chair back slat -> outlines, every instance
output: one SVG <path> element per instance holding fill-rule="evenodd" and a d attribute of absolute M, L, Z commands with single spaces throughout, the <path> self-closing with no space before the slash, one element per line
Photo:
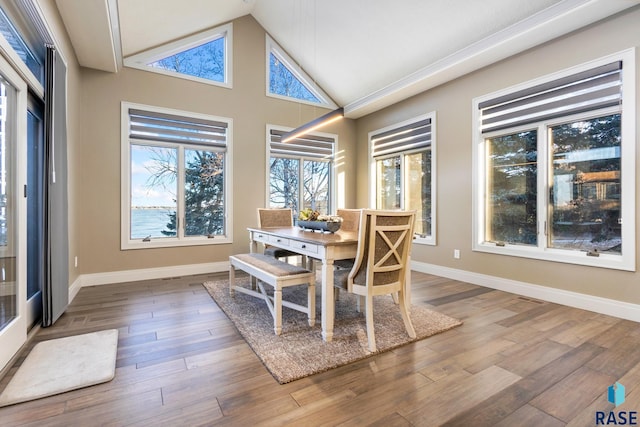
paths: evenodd
<path fill-rule="evenodd" d="M 292 226 L 293 224 L 293 214 L 291 208 L 258 208 L 258 226 L 261 228 L 281 227 Z"/>
<path fill-rule="evenodd" d="M 402 286 L 408 266 L 415 218 L 415 211 L 397 211 L 363 210 L 361 217 L 358 252 L 354 267 L 350 273 L 350 278 L 349 282 L 357 285 L 370 287 L 381 286 Z"/>

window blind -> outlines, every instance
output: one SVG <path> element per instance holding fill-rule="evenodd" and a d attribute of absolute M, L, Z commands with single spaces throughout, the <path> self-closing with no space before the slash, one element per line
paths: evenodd
<path fill-rule="evenodd" d="M 622 62 L 618 61 L 538 85 L 479 103 L 479 108 L 481 116 L 481 129 L 483 133 L 524 125 L 541 121 L 617 105 L 621 104 L 622 94 Z"/>
<path fill-rule="evenodd" d="M 288 156 L 314 158 L 328 160 L 332 160 L 334 155 L 335 138 L 306 134 L 287 143 L 282 143 L 282 135 L 287 133 L 287 131 L 272 129 L 270 131 L 270 150 L 271 156 Z"/>
<path fill-rule="evenodd" d="M 432 127 L 431 118 L 428 118 L 417 121 L 372 135 L 371 139 L 372 143 L 372 156 L 377 157 L 421 148 L 430 147 L 432 143 Z"/>
<path fill-rule="evenodd" d="M 226 149 L 226 144 L 228 123 L 200 118 L 186 117 L 164 113 L 147 111 L 136 109 L 129 109 L 129 116 L 130 120 L 129 133 L 130 138 L 204 146 Z"/>

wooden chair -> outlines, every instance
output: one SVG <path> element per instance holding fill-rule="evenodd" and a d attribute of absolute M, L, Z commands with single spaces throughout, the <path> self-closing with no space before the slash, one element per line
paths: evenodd
<path fill-rule="evenodd" d="M 288 227 L 293 226 L 293 213 L 291 208 L 258 208 L 258 225 L 260 228 L 281 227 Z M 284 258 L 292 256 L 300 256 L 300 254 L 273 246 L 265 245 L 264 252 L 265 255 L 273 256 L 275 258 Z M 302 259 L 303 265 L 307 264 L 304 256 Z"/>
<path fill-rule="evenodd" d="M 350 292 L 365 298 L 365 309 L 368 341 L 370 352 L 376 352 L 373 315 L 373 296 L 398 293 L 399 307 L 406 331 L 411 338 L 415 338 L 416 334 L 410 319 L 405 300 L 406 280 L 415 220 L 415 211 L 401 211 L 363 210 L 360 222 L 358 249 L 353 268 L 349 271 L 335 270 L 334 283 Z"/>
<path fill-rule="evenodd" d="M 352 232 L 357 232 L 359 228 L 360 220 L 362 209 L 337 209 L 336 215 L 339 216 L 343 219 L 340 230 Z M 345 259 L 343 260 L 336 260 L 334 263 L 334 267 L 340 269 L 345 269 L 350 270 L 353 266 L 355 259 Z"/>

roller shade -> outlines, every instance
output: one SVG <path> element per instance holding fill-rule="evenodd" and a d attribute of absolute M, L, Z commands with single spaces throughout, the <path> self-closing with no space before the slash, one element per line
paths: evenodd
<path fill-rule="evenodd" d="M 282 135 L 287 133 L 287 131 L 272 129 L 270 131 L 270 150 L 271 156 L 285 156 L 314 158 L 328 160 L 332 160 L 334 155 L 335 138 L 307 134 L 299 138 L 297 138 L 287 143 L 282 143 Z"/>
<path fill-rule="evenodd" d="M 401 126 L 372 135 L 371 139 L 372 145 L 372 153 L 373 157 L 385 156 L 396 153 L 428 147 L 432 145 L 432 127 L 431 118 L 427 118 L 405 125 Z"/>
<path fill-rule="evenodd" d="M 478 106 L 481 117 L 481 129 L 483 133 L 509 128 L 598 109 L 619 105 L 622 98 L 621 90 L 622 86 L 622 62 L 619 61 L 528 88 L 482 102 Z"/>
<path fill-rule="evenodd" d="M 222 150 L 226 149 L 227 132 L 228 124 L 223 122 L 190 117 L 184 117 L 165 113 L 146 111 L 131 108 L 129 112 L 130 123 L 129 128 L 129 134 L 130 138 L 136 139 L 178 143 L 211 147 L 215 147 Z"/>

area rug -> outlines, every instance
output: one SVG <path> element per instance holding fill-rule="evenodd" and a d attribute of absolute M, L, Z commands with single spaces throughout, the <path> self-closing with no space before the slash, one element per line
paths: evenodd
<path fill-rule="evenodd" d="M 31 351 L 0 396 L 0 407 L 45 397 L 109 381 L 114 377 L 115 371 L 118 335 L 118 329 L 111 329 L 102 331 L 50 340 L 41 342 L 35 345 Z"/>
<path fill-rule="evenodd" d="M 372 355 L 368 348 L 365 316 L 356 311 L 356 296 L 342 291 L 337 302 L 333 341 L 327 342 L 322 341 L 320 310 L 321 305 L 320 294 L 317 295 L 317 313 L 315 327 L 309 327 L 306 314 L 283 307 L 283 330 L 280 336 L 274 334 L 273 319 L 265 302 L 258 298 L 238 292 L 231 299 L 227 280 L 203 283 L 205 287 L 218 305 L 228 316 L 243 337 L 277 381 L 282 384 L 357 361 Z M 377 353 L 384 352 L 398 347 L 446 331 L 462 324 L 459 320 L 420 306 L 412 306 L 410 315 L 417 337 L 413 340 L 407 335 L 398 307 L 389 296 L 374 297 L 374 319 Z M 306 305 L 306 287 L 291 287 L 283 289 L 283 299 Z M 248 277 L 236 277 L 236 284 L 248 286 Z"/>

